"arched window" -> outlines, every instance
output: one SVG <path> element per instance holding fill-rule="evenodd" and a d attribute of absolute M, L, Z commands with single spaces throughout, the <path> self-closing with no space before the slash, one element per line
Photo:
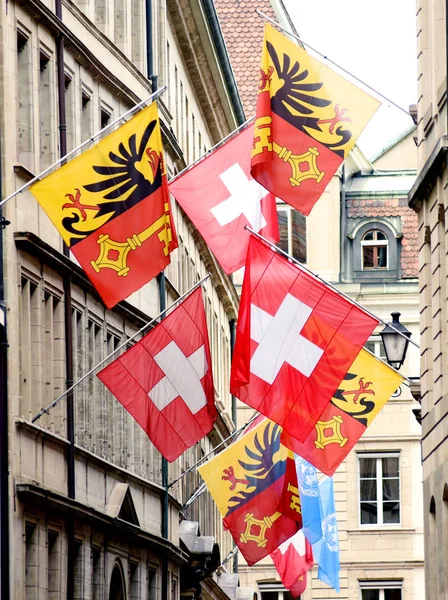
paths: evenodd
<path fill-rule="evenodd" d="M 109 600 L 126 600 L 124 580 L 121 565 L 117 562 L 114 567 L 112 573 L 110 588 L 109 596 Z"/>
<path fill-rule="evenodd" d="M 388 269 L 388 239 L 384 232 L 377 229 L 373 229 L 366 232 L 361 241 L 362 255 L 362 270 L 377 269 Z"/>

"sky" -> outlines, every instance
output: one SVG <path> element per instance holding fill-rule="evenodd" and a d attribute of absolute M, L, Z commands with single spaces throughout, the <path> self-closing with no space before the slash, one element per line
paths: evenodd
<path fill-rule="evenodd" d="M 298 33 L 302 40 L 407 111 L 410 105 L 417 102 L 417 79 L 415 0 L 376 0 L 372 2 L 364 0 L 283 0 Z M 369 160 L 413 124 L 411 117 L 376 94 L 382 105 L 359 138 L 358 145 Z M 361 87 L 358 81 L 351 80 Z M 334 70 L 339 70 L 329 63 Z"/>

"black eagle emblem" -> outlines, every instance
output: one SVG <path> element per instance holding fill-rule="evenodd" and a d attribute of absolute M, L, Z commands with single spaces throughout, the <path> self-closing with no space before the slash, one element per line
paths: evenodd
<path fill-rule="evenodd" d="M 258 432 L 255 436 L 253 442 L 256 450 L 251 449 L 247 444 L 245 447 L 245 452 L 248 460 L 238 460 L 240 466 L 245 470 L 245 474 L 247 481 L 247 491 L 240 491 L 229 499 L 229 509 L 228 514 L 257 495 L 269 486 L 285 473 L 286 467 L 286 461 L 274 461 L 274 456 L 280 448 L 280 440 L 281 428 L 277 425 L 268 421 L 263 431 Z M 260 439 L 258 434 L 262 434 Z"/>
<path fill-rule="evenodd" d="M 293 63 L 290 56 L 284 53 L 281 60 L 273 45 L 267 41 L 267 48 L 278 77 L 283 83 L 279 90 L 271 97 L 271 105 L 272 111 L 298 129 L 309 135 L 313 135 L 311 131 L 323 132 L 318 122 L 320 118 L 316 113 L 315 108 L 325 108 L 332 104 L 332 100 L 327 100 L 319 96 L 318 92 L 323 86 L 322 82 L 310 82 L 310 74 L 307 69 L 303 69 L 296 59 Z M 337 154 L 344 157 L 344 152 L 340 148 L 348 142 L 352 136 L 351 132 L 340 126 L 335 131 L 337 138 L 335 142 L 330 144 L 322 143 Z"/>
<path fill-rule="evenodd" d="M 104 178 L 82 186 L 85 190 L 102 195 L 102 199 L 98 201 L 98 210 L 93 220 L 95 220 L 110 214 L 110 219 L 117 217 L 146 198 L 161 186 L 163 170 L 162 157 L 154 150 L 147 147 L 150 138 L 157 124 L 157 120 L 152 120 L 147 126 L 143 133 L 139 144 L 135 133 L 130 136 L 126 145 L 122 141 L 118 145 L 117 152 L 109 152 L 110 166 L 93 166 L 94 171 Z M 76 229 L 76 225 L 80 222 L 81 218 L 80 214 L 74 214 L 61 220 L 64 228 L 75 236 L 71 241 L 72 245 L 80 241 L 99 227 L 92 227 L 89 231 Z M 151 171 L 152 181 L 148 176 Z"/>

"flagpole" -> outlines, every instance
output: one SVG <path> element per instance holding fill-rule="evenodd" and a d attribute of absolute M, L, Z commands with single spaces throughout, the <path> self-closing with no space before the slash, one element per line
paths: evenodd
<path fill-rule="evenodd" d="M 207 459 L 210 455 L 214 454 L 218 449 L 240 433 L 246 428 L 260 415 L 257 411 L 242 427 L 236 430 L 215 447 L 207 454 L 202 457 L 194 464 L 182 473 L 181 475 L 171 482 L 169 484 L 167 489 L 171 488 L 174 485 L 179 481 L 186 475 Z"/>
<path fill-rule="evenodd" d="M 230 139 L 237 135 L 241 131 L 248 127 L 255 119 L 255 115 L 250 118 L 226 136 L 196 160 L 190 164 L 168 181 L 169 186 L 180 177 L 193 168 L 209 156 L 213 152 L 223 145 Z"/>
<path fill-rule="evenodd" d="M 417 348 L 420 349 L 419 345 L 390 324 L 388 324 L 379 317 L 367 309 L 355 300 L 339 289 L 334 285 L 321 278 L 320 276 L 309 269 L 292 256 L 287 253 L 264 237 L 250 228 L 249 226 L 245 225 L 245 229 L 261 240 L 267 245 L 297 265 L 302 269 L 315 278 L 322 282 L 348 301 L 361 309 L 367 314 L 377 320 L 384 325 L 388 325 L 392 329 L 401 336 L 405 338 Z"/>
<path fill-rule="evenodd" d="M 284 27 L 278 22 L 271 18 L 261 11 L 255 8 L 255 12 L 262 18 L 268 21 L 289 35 L 294 38 L 320 56 L 354 79 L 397 108 L 406 114 L 411 117 L 410 112 L 394 102 L 371 86 L 366 83 L 355 75 L 327 57 L 327 56 L 317 50 L 298 36 Z"/>
<path fill-rule="evenodd" d="M 134 106 L 111 123 L 105 126 L 105 127 L 71 151 L 61 157 L 55 162 L 7 197 L 0 202 L 0 208 L 9 201 L 19 194 L 25 191 L 36 182 L 40 180 L 60 164 L 65 162 L 74 155 L 86 146 L 95 142 L 97 138 L 101 137 L 105 132 L 113 127 L 121 121 L 153 100 L 166 91 L 167 87 L 168 86 L 164 85 L 149 96 Z"/>
<path fill-rule="evenodd" d="M 32 418 L 31 422 L 34 423 L 42 416 L 47 413 L 61 401 L 66 395 L 74 390 L 77 386 L 88 378 L 113 356 L 146 330 L 156 324 L 159 319 L 176 305 L 180 303 L 185 298 L 203 284 L 211 275 L 210 271 L 206 276 L 176 300 L 169 306 L 160 312 L 158 316 L 154 318 L 146 324 L 132 336 L 114 350 L 87 373 L 75 382 L 71 387 L 66 390 L 46 408 L 42 408 L 40 412 Z"/>

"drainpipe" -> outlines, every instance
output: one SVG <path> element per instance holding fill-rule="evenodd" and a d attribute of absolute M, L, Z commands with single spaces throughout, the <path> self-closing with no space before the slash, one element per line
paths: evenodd
<path fill-rule="evenodd" d="M 59 133 L 60 157 L 67 155 L 67 137 L 65 91 L 64 50 L 64 37 L 60 34 L 56 39 L 58 90 Z M 69 275 L 64 275 L 63 279 L 64 297 L 65 354 L 66 362 L 66 387 L 70 388 L 73 384 L 73 347 L 71 293 L 71 280 Z M 75 499 L 75 432 L 73 391 L 66 396 L 66 414 L 68 447 L 67 452 L 67 494 L 70 499 Z M 72 570 L 75 559 L 75 541 L 74 514 L 70 509 L 66 516 L 67 554 L 67 600 L 74 600 L 74 582 Z M 62 22 L 62 0 L 55 0 L 55 10 L 57 18 Z M 69 249 L 64 242 L 63 249 L 64 256 L 70 257 Z"/>
<path fill-rule="evenodd" d="M 231 354 L 231 358 L 233 358 L 234 349 L 235 343 L 236 323 L 235 319 L 231 319 L 229 323 L 230 329 L 230 338 Z M 237 401 L 236 397 L 232 395 L 232 420 L 236 429 L 238 428 L 237 417 Z M 238 574 L 238 552 L 236 552 L 233 559 L 233 572 Z"/>
<path fill-rule="evenodd" d="M 157 76 L 154 72 L 153 39 L 153 19 L 152 0 L 145 0 L 146 14 L 146 46 L 147 68 L 147 77 L 151 82 L 151 91 L 157 90 Z M 163 538 L 168 539 L 169 533 L 168 529 L 169 511 L 168 480 L 168 461 L 162 456 L 161 472 L 163 489 L 161 534 Z M 167 556 L 162 556 L 161 561 L 161 568 L 162 600 L 168 600 L 168 560 Z M 159 291 L 159 306 L 162 313 L 166 308 L 166 300 L 165 275 L 163 271 L 157 276 L 158 289 Z"/>
<path fill-rule="evenodd" d="M 0 208 L 0 327 L 0 596 L 2 600 L 10 600 L 10 555 L 9 498 L 9 440 L 8 435 L 9 431 L 8 424 L 8 390 L 7 333 L 7 314 L 5 302 L 4 281 L 3 229 L 10 223 L 4 219 L 1 206 Z M 0 199 L 2 196 L 1 151 L 0 151 Z"/>
<path fill-rule="evenodd" d="M 339 278 L 340 282 L 347 282 L 348 278 L 347 270 L 348 266 L 348 255 L 346 246 L 347 242 L 347 220 L 346 197 L 346 189 L 345 166 L 343 163 L 341 173 L 340 207 L 340 259 Z"/>

